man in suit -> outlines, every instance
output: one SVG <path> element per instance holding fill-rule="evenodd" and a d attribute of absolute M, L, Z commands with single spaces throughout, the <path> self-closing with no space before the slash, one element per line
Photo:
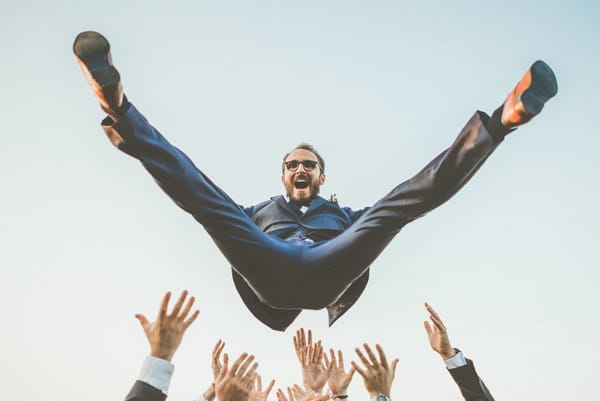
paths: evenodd
<path fill-rule="evenodd" d="M 447 200 L 467 182 L 507 134 L 539 113 L 546 101 L 556 94 L 557 86 L 553 71 L 542 61 L 535 62 L 501 107 L 490 116 L 478 111 L 472 117 L 451 146 L 435 158 L 412 178 L 400 184 L 371 207 L 355 211 L 319 197 L 318 192 L 326 177 L 324 160 L 312 146 L 303 143 L 284 156 L 282 180 L 287 196 L 276 196 L 256 206 L 247 208 L 240 207 L 202 173 L 184 153 L 169 143 L 124 96 L 119 73 L 113 65 L 108 41 L 97 32 L 83 32 L 76 38 L 73 48 L 77 60 L 108 117 L 103 121 L 102 126 L 112 143 L 122 151 L 140 160 L 161 187 L 175 202 L 202 224 L 232 266 L 234 283 L 244 302 L 257 318 L 273 329 L 285 330 L 302 310 L 328 308 L 330 326 L 354 304 L 366 286 L 370 265 L 404 225 L 427 213 Z"/>
<path fill-rule="evenodd" d="M 450 374 L 458 386 L 465 400 L 466 401 L 494 401 L 494 399 L 485 385 L 478 375 L 471 359 L 466 359 L 461 351 L 452 347 L 444 323 L 432 307 L 426 303 L 425 306 L 428 312 L 431 323 L 425 320 L 424 324 L 432 349 L 442 357 Z"/>

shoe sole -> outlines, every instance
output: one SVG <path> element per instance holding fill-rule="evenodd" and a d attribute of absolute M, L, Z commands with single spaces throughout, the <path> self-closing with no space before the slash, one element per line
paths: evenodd
<path fill-rule="evenodd" d="M 557 81 L 554 73 L 550 67 L 545 62 L 538 60 L 530 67 L 531 79 L 531 83 L 528 89 L 524 91 L 521 97 L 521 101 L 526 111 L 532 116 L 539 114 L 548 100 L 556 95 L 557 91 Z"/>
<path fill-rule="evenodd" d="M 79 34 L 76 38 L 73 45 L 73 51 L 78 61 L 86 67 L 91 75 L 95 84 L 102 89 L 117 88 L 120 83 L 120 74 L 112 64 L 110 53 L 110 45 L 107 39 L 99 33 L 92 31 L 87 31 Z"/>

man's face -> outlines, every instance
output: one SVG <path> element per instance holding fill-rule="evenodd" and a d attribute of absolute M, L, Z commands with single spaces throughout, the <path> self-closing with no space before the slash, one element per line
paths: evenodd
<path fill-rule="evenodd" d="M 296 169 L 285 167 L 283 172 L 282 181 L 286 191 L 287 196 L 295 203 L 300 206 L 309 204 L 319 193 L 320 186 L 324 184 L 326 175 L 321 173 L 321 166 L 317 164 L 313 169 L 307 168 L 302 163 L 290 163 L 298 165 Z M 317 157 L 310 151 L 303 149 L 296 149 L 288 155 L 285 161 L 287 163 L 293 161 L 299 162 L 310 161 L 318 163 Z"/>

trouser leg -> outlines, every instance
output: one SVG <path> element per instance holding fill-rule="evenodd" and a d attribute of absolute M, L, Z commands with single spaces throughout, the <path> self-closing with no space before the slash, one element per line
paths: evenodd
<path fill-rule="evenodd" d="M 299 260 L 300 249 L 292 244 L 266 234 L 256 226 L 242 208 L 200 171 L 184 153 L 171 144 L 131 105 L 126 114 L 116 122 L 105 120 L 103 127 L 112 143 L 124 152 L 139 160 L 163 190 L 176 204 L 189 213 L 202 224 L 230 263 L 256 289 L 273 287 L 261 284 L 265 282 L 274 283 L 278 288 L 287 283 L 279 283 L 279 279 L 285 278 L 284 270 L 293 267 L 295 261 Z"/>
<path fill-rule="evenodd" d="M 475 173 L 494 150 L 501 140 L 492 138 L 483 122 L 489 120 L 485 114 L 477 112 L 469 121 L 451 146 L 435 158 L 413 177 L 397 186 L 367 211 L 351 226 L 340 235 L 328 241 L 312 245 L 302 255 L 302 264 L 319 279 L 313 279 L 317 294 L 323 295 L 311 298 L 311 308 L 323 307 L 332 303 L 357 278 L 365 271 L 403 226 L 432 210 L 452 197 Z"/>

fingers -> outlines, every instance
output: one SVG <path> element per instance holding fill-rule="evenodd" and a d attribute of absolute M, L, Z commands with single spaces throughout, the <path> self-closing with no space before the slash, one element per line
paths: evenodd
<path fill-rule="evenodd" d="M 303 343 L 302 337 L 304 336 L 304 332 L 303 328 L 297 330 L 295 335 L 293 338 L 294 347 L 295 347 L 297 353 L 302 347 L 303 345 Z"/>
<path fill-rule="evenodd" d="M 171 316 L 178 316 L 180 312 L 182 306 L 188 294 L 187 290 L 183 290 L 181 294 L 176 303 L 171 313 Z"/>
<path fill-rule="evenodd" d="M 366 368 L 370 368 L 371 366 L 371 365 L 359 348 L 356 348 L 355 351 L 361 361 Z M 365 343 L 364 345 L 366 345 Z"/>
<path fill-rule="evenodd" d="M 439 329 L 444 333 L 446 329 L 444 324 L 441 318 L 440 317 L 432 307 L 427 303 L 425 303 L 425 307 L 430 314 L 430 318 L 434 324 Z"/>
<path fill-rule="evenodd" d="M 248 353 L 243 353 L 236 361 L 232 366 L 231 372 L 230 376 L 238 376 L 240 380 L 244 385 L 249 386 L 255 381 L 256 377 L 256 370 L 258 366 L 258 363 L 251 363 L 255 360 L 253 355 L 248 356 Z"/>
<path fill-rule="evenodd" d="M 322 344 L 321 341 L 320 341 L 315 344 L 313 348 L 312 363 L 318 363 L 322 360 L 323 350 Z"/>
<path fill-rule="evenodd" d="M 386 357 L 384 352 L 382 348 L 379 344 L 376 344 L 376 348 L 378 352 L 382 366 L 386 369 L 388 368 L 388 365 Z"/>
<path fill-rule="evenodd" d="M 290 401 L 285 395 L 282 389 L 278 389 L 276 393 L 276 395 L 278 399 L 278 401 Z"/>
<path fill-rule="evenodd" d="M 433 328 L 432 330 L 431 326 L 428 321 L 424 321 L 424 327 L 429 337 L 430 336 L 433 334 Z"/>
<path fill-rule="evenodd" d="M 182 320 L 186 320 L 185 319 L 190 311 L 194 302 L 195 302 L 195 296 L 194 298 L 193 296 L 189 298 L 182 311 L 177 315 L 176 315 L 178 319 Z"/>
<path fill-rule="evenodd" d="M 230 376 L 235 376 L 241 364 L 244 362 L 248 355 L 247 353 L 242 353 L 238 358 L 232 365 L 230 371 Z"/>
<path fill-rule="evenodd" d="M 287 397 L 285 395 L 281 389 L 278 389 L 276 393 L 276 395 L 278 399 L 278 401 L 289 401 Z"/>
<path fill-rule="evenodd" d="M 351 361 L 352 368 L 357 372 L 365 379 L 367 378 L 366 373 L 366 372 L 359 367 L 356 363 L 357 362 Z"/>
<path fill-rule="evenodd" d="M 396 359 L 393 360 L 392 363 L 391 367 L 392 371 L 392 375 L 395 376 L 396 367 L 399 361 L 400 360 L 396 358 Z"/>
<path fill-rule="evenodd" d="M 334 361 L 327 361 L 327 357 L 325 355 L 325 363 L 324 370 L 328 378 L 329 376 L 330 378 L 332 372 L 335 365 Z"/>
<path fill-rule="evenodd" d="M 252 365 L 248 371 L 248 372 L 244 373 L 241 379 L 242 383 L 244 383 L 247 387 L 251 388 L 253 383 L 257 380 L 256 379 L 257 375 L 256 370 L 259 364 L 256 362 L 252 364 Z"/>
<path fill-rule="evenodd" d="M 224 354 L 223 363 L 223 365 L 219 373 L 219 374 L 218 378 L 216 378 L 215 382 L 220 382 L 225 379 L 229 372 L 228 361 L 228 354 Z"/>
<path fill-rule="evenodd" d="M 164 295 L 159 308 L 159 312 L 157 320 L 161 321 L 166 317 L 169 301 L 170 301 L 171 293 L 169 290 L 165 295 Z"/>
<path fill-rule="evenodd" d="M 200 312 L 199 310 L 196 310 L 189 318 L 188 320 L 184 321 L 183 326 L 184 324 L 184 329 L 187 329 L 196 319 L 199 316 Z"/>
<path fill-rule="evenodd" d="M 220 355 L 225 346 L 225 342 L 220 339 L 219 339 L 215 345 L 212 352 L 212 358 L 213 362 L 218 362 L 220 358 Z"/>
<path fill-rule="evenodd" d="M 136 314 L 135 317 L 137 318 L 145 332 L 146 328 L 150 325 L 150 323 L 146 317 L 144 315 L 140 314 Z"/>
<path fill-rule="evenodd" d="M 265 398 L 268 397 L 268 396 L 272 389 L 275 383 L 275 380 L 273 379 L 265 390 L 264 392 L 265 396 Z M 260 379 L 260 376 L 259 377 Z"/>
<path fill-rule="evenodd" d="M 373 365 L 378 365 L 379 363 L 376 358 L 374 354 L 368 344 L 365 343 L 364 346 L 365 349 L 369 358 Z"/>
<path fill-rule="evenodd" d="M 262 391 L 262 385 L 261 376 L 259 375 L 257 375 L 256 382 L 256 389 L 259 393 L 260 392 Z"/>
<path fill-rule="evenodd" d="M 341 350 L 338 350 L 338 367 L 342 369 L 344 368 L 344 365 L 343 354 Z"/>

